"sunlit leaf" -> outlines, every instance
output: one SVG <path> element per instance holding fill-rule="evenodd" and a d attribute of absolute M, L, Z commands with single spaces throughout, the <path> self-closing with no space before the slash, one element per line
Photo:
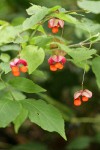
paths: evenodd
<path fill-rule="evenodd" d="M 56 13 L 54 14 L 53 15 L 53 16 L 63 20 L 69 23 L 74 24 L 78 24 L 78 20 L 74 17 L 68 14 L 60 13 Z"/>
<path fill-rule="evenodd" d="M 45 54 L 43 49 L 41 48 L 37 49 L 39 48 L 37 46 L 29 45 L 27 46 L 22 50 L 20 55 L 21 57 L 22 58 L 26 60 L 28 64 L 28 69 L 30 75 L 41 63 L 42 65 L 42 63 L 44 59 Z"/>
<path fill-rule="evenodd" d="M 9 63 L 5 62 L 4 62 L 0 63 L 1 70 L 2 69 L 5 73 L 5 74 L 9 73 L 11 70 Z"/>
<path fill-rule="evenodd" d="M 0 58 L 3 62 L 9 62 L 10 58 L 10 56 L 9 55 L 5 53 L 1 53 Z"/>
<path fill-rule="evenodd" d="M 96 53 L 96 50 L 94 49 L 89 50 L 86 48 L 76 48 L 78 49 L 74 49 L 67 54 L 69 55 L 76 61 L 74 62 L 78 62 L 92 58 L 92 55 Z"/>
<path fill-rule="evenodd" d="M 35 15 L 33 15 L 30 18 L 28 18 L 23 22 L 23 28 L 24 30 L 29 29 L 31 28 L 38 23 L 48 14 L 48 9 L 46 7 L 43 7 L 42 9 L 38 9 L 37 13 L 35 13 Z M 36 12 L 36 11 L 35 12 Z"/>
<path fill-rule="evenodd" d="M 20 46 L 16 44 L 7 44 L 9 45 L 4 45 L 0 47 L 0 50 L 4 52 L 7 51 L 13 51 L 11 50 L 16 51 L 20 50 Z"/>
<path fill-rule="evenodd" d="M 47 44 L 51 42 L 53 38 L 52 36 L 35 36 L 37 37 L 33 37 L 30 42 L 32 43 L 30 44 L 34 44 L 40 47 L 45 47 L 46 45 Z"/>
<path fill-rule="evenodd" d="M 77 2 L 79 7 L 83 9 L 87 10 L 96 14 L 99 14 L 100 12 L 100 1 L 96 1 L 86 0 L 82 0 L 84 1 L 79 1 Z"/>

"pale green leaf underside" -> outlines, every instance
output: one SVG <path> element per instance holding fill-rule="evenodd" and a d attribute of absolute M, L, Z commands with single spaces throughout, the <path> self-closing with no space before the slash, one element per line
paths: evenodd
<path fill-rule="evenodd" d="M 9 62 L 10 58 L 10 56 L 9 55 L 5 53 L 1 53 L 0 58 L 3 62 Z"/>
<path fill-rule="evenodd" d="M 36 15 L 33 15 L 29 18 L 26 19 L 23 24 L 23 30 L 26 30 L 31 28 L 42 20 L 45 16 L 46 15 L 48 14 L 48 9 L 45 7 L 41 8 L 43 9 L 38 9 L 37 13 L 34 14 Z M 28 9 L 27 11 L 29 12 Z"/>
<path fill-rule="evenodd" d="M 44 50 L 41 48 L 37 49 L 39 48 L 37 46 L 29 45 L 27 46 L 22 50 L 20 55 L 21 57 L 22 58 L 26 60 L 28 64 L 28 71 L 30 75 L 39 65 L 43 63 L 45 55 Z"/>
<path fill-rule="evenodd" d="M 83 1 L 78 1 L 78 6 L 83 9 L 90 11 L 96 14 L 99 14 L 100 12 L 100 1 L 93 1 L 89 0 L 91 1 L 87 0 L 89 1 L 85 0 Z"/>
<path fill-rule="evenodd" d="M 72 24 L 76 24 L 80 22 L 74 17 L 68 14 L 60 13 L 56 13 L 51 16 L 53 16 L 63 20 L 67 22 Z"/>
<path fill-rule="evenodd" d="M 8 62 L 1 62 L 0 65 L 1 68 L 5 73 L 6 74 L 11 71 L 11 70 L 10 66 Z"/>
<path fill-rule="evenodd" d="M 76 48 L 78 49 L 74 49 L 69 52 L 68 51 L 68 55 L 69 55 L 74 59 L 76 63 L 82 61 L 92 58 L 92 55 L 96 53 L 96 50 L 93 49 L 89 50 L 86 48 Z"/>

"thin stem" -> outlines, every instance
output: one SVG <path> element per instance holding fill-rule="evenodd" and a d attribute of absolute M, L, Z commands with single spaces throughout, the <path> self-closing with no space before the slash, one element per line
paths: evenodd
<path fill-rule="evenodd" d="M 62 39 L 64 31 L 64 26 L 62 29 L 61 36 Z"/>
<path fill-rule="evenodd" d="M 75 123 L 100 123 L 100 118 L 96 117 L 95 118 L 89 117 L 82 117 L 80 118 L 72 117 L 70 121 L 70 122 Z M 66 121 L 67 121 L 67 120 L 66 119 Z"/>
<path fill-rule="evenodd" d="M 82 47 L 82 45 L 88 45 L 98 43 L 100 43 L 100 42 L 91 43 L 91 42 L 84 43 L 84 41 L 81 42 L 76 44 L 71 45 L 67 46 L 71 48 L 72 47 L 80 47 L 78 46 Z"/>
<path fill-rule="evenodd" d="M 82 87 L 82 91 L 83 89 L 84 80 L 85 74 L 85 68 L 84 70 L 82 80 L 82 85 L 81 83 Z"/>
<path fill-rule="evenodd" d="M 40 25 L 40 23 L 32 33 L 29 39 L 31 39 L 35 34 Z"/>
<path fill-rule="evenodd" d="M 85 10 L 73 10 L 71 11 L 65 11 L 65 13 L 69 13 L 78 12 L 88 12 Z"/>
<path fill-rule="evenodd" d="M 36 28 L 32 33 L 29 39 L 29 40 L 33 37 L 40 25 L 41 25 L 46 21 L 52 17 L 48 16 L 47 16 L 43 19 L 45 20 L 43 20 L 39 23 L 38 24 Z"/>

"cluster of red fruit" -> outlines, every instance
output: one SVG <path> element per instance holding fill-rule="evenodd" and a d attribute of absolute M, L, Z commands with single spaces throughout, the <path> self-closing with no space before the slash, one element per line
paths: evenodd
<path fill-rule="evenodd" d="M 28 71 L 27 64 L 26 60 L 15 58 L 17 59 L 14 59 L 11 63 L 10 61 L 10 65 L 12 72 L 12 74 L 15 76 L 20 76 L 20 72 L 26 73 Z M 56 55 L 56 54 L 52 56 L 48 59 L 48 62 L 50 66 L 50 70 L 53 71 L 55 71 L 63 69 L 64 65 L 66 62 L 66 58 L 62 55 L 61 55 L 59 50 L 59 54 Z M 83 103 L 81 102 L 87 102 L 89 99 L 90 98 L 92 97 L 92 92 L 86 89 L 85 90 L 81 90 L 76 92 L 74 95 L 74 104 L 75 106 L 79 106 Z M 64 21 L 56 18 L 53 18 L 49 20 L 48 23 L 48 27 L 52 29 L 52 33 L 57 33 L 59 31 L 59 27 L 62 28 L 64 27 Z"/>
<path fill-rule="evenodd" d="M 50 66 L 50 70 L 53 71 L 57 71 L 59 68 L 60 70 L 63 69 L 64 65 L 63 67 L 64 63 L 65 65 L 66 59 L 64 56 L 57 55 L 59 56 L 56 55 L 51 56 L 48 60 L 48 62 Z"/>
<path fill-rule="evenodd" d="M 51 71 L 55 71 L 63 69 L 64 65 L 66 61 L 66 58 L 63 56 L 59 54 L 58 55 L 54 55 L 49 58 L 48 60 L 49 66 L 50 64 L 50 69 Z M 57 18 L 53 18 L 49 20 L 48 23 L 48 27 L 52 29 L 52 33 L 57 33 L 59 30 L 59 28 L 63 28 L 64 26 L 64 21 Z"/>
<path fill-rule="evenodd" d="M 75 92 L 74 97 L 74 104 L 75 106 L 79 106 L 83 103 L 81 102 L 87 102 L 89 99 L 90 98 L 92 97 L 92 92 L 87 89 L 83 90 L 82 90 Z"/>
<path fill-rule="evenodd" d="M 53 18 L 49 20 L 48 23 L 48 28 L 51 28 L 52 29 L 52 33 L 57 33 L 59 31 L 59 27 L 62 28 L 64 27 L 64 21 L 56 18 Z"/>
<path fill-rule="evenodd" d="M 15 76 L 20 76 L 20 72 L 26 73 L 28 70 L 27 66 L 27 62 L 25 60 L 16 58 L 17 59 L 15 59 L 11 62 L 10 63 L 10 67 L 12 71 L 12 74 Z"/>

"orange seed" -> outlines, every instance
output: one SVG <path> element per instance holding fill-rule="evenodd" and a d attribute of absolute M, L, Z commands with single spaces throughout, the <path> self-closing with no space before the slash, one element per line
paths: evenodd
<path fill-rule="evenodd" d="M 64 66 L 60 63 L 56 63 L 55 66 L 57 69 L 63 69 Z"/>
<path fill-rule="evenodd" d="M 74 105 L 76 106 L 80 106 L 81 104 L 81 100 L 82 99 L 78 98 L 74 100 Z"/>
<path fill-rule="evenodd" d="M 24 73 L 26 73 L 28 70 L 27 66 L 22 66 L 21 68 L 20 66 L 20 71 Z"/>
<path fill-rule="evenodd" d="M 50 65 L 50 70 L 52 71 L 56 71 L 58 69 L 54 66 L 56 65 Z"/>
<path fill-rule="evenodd" d="M 58 27 L 57 26 L 52 28 L 52 33 L 57 33 L 58 31 Z"/>
<path fill-rule="evenodd" d="M 16 72 L 17 71 L 18 72 L 19 71 L 19 67 L 17 66 L 13 66 L 12 68 L 11 66 L 12 72 Z"/>
<path fill-rule="evenodd" d="M 89 98 L 85 96 L 82 96 L 82 101 L 86 102 L 87 100 L 88 102 Z"/>
<path fill-rule="evenodd" d="M 20 76 L 20 72 L 18 71 L 14 72 L 11 73 L 15 76 Z"/>

